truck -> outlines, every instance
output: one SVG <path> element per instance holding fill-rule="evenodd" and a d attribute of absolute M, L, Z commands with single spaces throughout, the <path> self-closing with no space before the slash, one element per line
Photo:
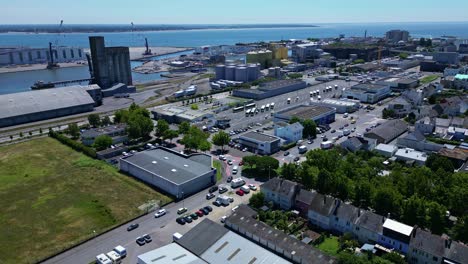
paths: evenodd
<path fill-rule="evenodd" d="M 287 98 L 287 104 L 290 104 L 291 102 L 291 98 Z"/>
<path fill-rule="evenodd" d="M 333 147 L 333 142 L 331 141 L 325 141 L 320 144 L 321 149 L 329 149 Z"/>
<path fill-rule="evenodd" d="M 228 196 L 222 195 L 218 195 L 217 199 L 216 200 L 220 203 L 225 206 L 228 206 L 230 204 L 230 200 Z"/>
<path fill-rule="evenodd" d="M 237 179 L 233 179 L 231 182 L 231 186 L 232 188 L 236 188 L 241 186 L 245 184 L 245 181 L 241 178 L 235 178 Z"/>
<path fill-rule="evenodd" d="M 126 257 L 127 253 L 126 248 L 122 247 L 124 246 L 119 245 L 117 246 L 116 246 L 113 250 L 118 253 L 121 257 L 122 258 Z"/>
<path fill-rule="evenodd" d="M 303 145 L 298 147 L 299 153 L 300 154 L 306 153 L 307 151 L 307 147 Z"/>
<path fill-rule="evenodd" d="M 270 104 L 267 104 L 265 109 L 267 110 L 265 111 L 269 111 L 270 107 Z"/>
<path fill-rule="evenodd" d="M 183 235 L 177 232 L 173 234 L 173 240 L 174 242 L 180 239 L 180 237 L 181 239 Z"/>
<path fill-rule="evenodd" d="M 100 255 L 96 256 L 96 263 L 101 264 L 112 264 L 112 261 L 104 254 L 98 254 Z"/>
<path fill-rule="evenodd" d="M 118 253 L 114 251 L 111 251 L 106 254 L 109 259 L 110 259 L 113 264 L 120 264 L 122 262 L 120 254 L 118 254 Z"/>

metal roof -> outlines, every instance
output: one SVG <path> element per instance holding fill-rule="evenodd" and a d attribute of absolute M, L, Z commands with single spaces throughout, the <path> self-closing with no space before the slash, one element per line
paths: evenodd
<path fill-rule="evenodd" d="M 336 111 L 334 108 L 326 106 L 318 105 L 313 104 L 315 105 L 301 105 L 281 111 L 277 112 L 274 116 L 281 115 L 291 117 L 295 116 L 301 119 L 312 119 L 318 116 L 329 113 L 335 113 Z"/>
<path fill-rule="evenodd" d="M 402 234 L 406 236 L 410 236 L 413 230 L 413 227 L 404 224 L 387 218 L 383 225 L 383 228 L 386 228 Z"/>
<path fill-rule="evenodd" d="M 279 140 L 281 140 L 277 137 L 273 136 L 257 132 L 251 131 L 247 133 L 240 136 L 240 139 L 247 139 L 245 140 L 252 139 L 258 141 L 269 142 L 273 142 Z"/>
<path fill-rule="evenodd" d="M 184 155 L 172 150 L 161 147 L 155 149 L 138 152 L 131 156 L 122 158 L 132 165 L 139 167 L 147 171 L 164 178 L 176 184 L 181 184 L 187 181 L 191 180 L 211 171 L 211 156 L 203 154 Z M 201 158 L 198 156 L 205 156 Z"/>
<path fill-rule="evenodd" d="M 84 138 L 93 138 L 97 137 L 101 135 L 106 135 L 113 134 L 113 133 L 125 131 L 125 130 L 127 126 L 126 124 L 119 124 L 115 125 L 112 125 L 104 127 L 96 128 L 89 129 L 82 132 L 81 135 Z"/>
<path fill-rule="evenodd" d="M 217 224 L 210 220 L 205 218 L 199 223 L 189 231 L 180 238 L 180 239 L 175 242 L 198 256 L 200 256 L 206 251 L 222 237 L 226 234 L 229 230 L 218 224 Z"/>
<path fill-rule="evenodd" d="M 76 86 L 71 86 L 69 87 L 47 89 L 1 95 L 0 96 L 0 119 L 42 112 L 87 105 L 94 105 L 94 100 L 88 93 L 85 88 L 88 87 Z"/>
<path fill-rule="evenodd" d="M 145 253 L 138 256 L 138 263 L 153 264 L 205 264 L 206 262 L 202 260 L 187 250 L 175 243 L 172 243 L 167 245 Z"/>

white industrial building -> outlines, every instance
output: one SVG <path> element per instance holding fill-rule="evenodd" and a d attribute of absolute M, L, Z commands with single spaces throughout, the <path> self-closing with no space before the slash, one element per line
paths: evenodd
<path fill-rule="evenodd" d="M 399 148 L 393 145 L 385 144 L 378 144 L 375 148 L 374 150 L 381 155 L 387 157 L 392 157 L 397 151 L 398 149 Z"/>
<path fill-rule="evenodd" d="M 216 183 L 216 170 L 212 164 L 212 156 L 205 154 L 196 154 L 186 155 L 166 148 L 160 147 L 155 149 L 138 152 L 132 155 L 126 156 L 120 159 L 120 170 L 158 188 L 179 199 L 202 190 L 215 183 Z"/>
<path fill-rule="evenodd" d="M 280 149 L 280 138 L 274 136 L 252 131 L 239 136 L 239 143 L 245 147 L 249 148 L 253 152 L 264 155 L 269 155 L 278 152 Z"/>
<path fill-rule="evenodd" d="M 137 264 L 204 264 L 208 263 L 198 257 L 182 247 L 174 243 L 172 243 L 165 246 L 150 251 L 138 256 Z"/>
<path fill-rule="evenodd" d="M 325 106 L 326 106 L 335 108 L 337 113 L 351 113 L 356 111 L 359 109 L 360 105 L 359 101 L 354 100 L 340 99 L 342 100 L 334 99 L 325 99 L 318 103 Z"/>
<path fill-rule="evenodd" d="M 34 48 L 20 47 L 18 48 L 0 48 L 0 65 L 28 64 L 43 63 L 50 61 L 50 52 L 48 48 Z M 66 62 L 79 61 L 86 60 L 86 56 L 84 51 L 80 48 L 72 47 L 59 46 L 57 47 L 53 47 L 52 51 L 53 55 L 54 62 Z"/>
<path fill-rule="evenodd" d="M 424 165 L 428 157 L 426 153 L 414 150 L 415 149 L 406 148 L 402 148 L 404 149 L 398 149 L 395 154 L 395 156 L 398 160 L 408 162 L 414 162 L 418 165 Z"/>
<path fill-rule="evenodd" d="M 304 127 L 298 122 L 293 124 L 289 124 L 284 122 L 277 122 L 275 125 L 274 135 L 283 139 L 286 140 L 287 143 L 296 142 L 302 139 L 303 135 L 303 131 Z"/>
<path fill-rule="evenodd" d="M 391 91 L 390 86 L 388 85 L 372 84 L 365 83 L 363 84 L 358 84 L 353 86 L 349 89 L 346 89 L 343 94 L 343 97 L 350 99 L 354 99 L 358 100 L 363 103 L 369 103 L 374 104 L 381 100 L 390 95 Z"/>

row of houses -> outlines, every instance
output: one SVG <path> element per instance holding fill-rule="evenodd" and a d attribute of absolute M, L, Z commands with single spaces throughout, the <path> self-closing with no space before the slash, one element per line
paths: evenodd
<path fill-rule="evenodd" d="M 298 183 L 278 178 L 273 178 L 260 187 L 265 196 L 265 200 L 272 202 L 284 210 L 294 209 L 299 211 L 301 216 L 307 218 L 312 225 L 321 230 L 325 230 L 337 234 L 351 233 L 360 243 L 368 243 L 373 244 L 388 251 L 395 251 L 407 256 L 409 263 L 464 263 L 468 258 L 468 247 L 460 243 L 434 235 L 422 229 L 409 226 L 391 219 L 357 207 L 330 196 L 321 194 L 315 191 L 304 190 Z"/>

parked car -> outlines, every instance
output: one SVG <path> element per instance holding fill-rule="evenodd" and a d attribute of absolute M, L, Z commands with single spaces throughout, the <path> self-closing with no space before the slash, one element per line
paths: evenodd
<path fill-rule="evenodd" d="M 230 175 L 227 179 L 227 182 L 230 183 L 232 181 L 233 177 L 231 176 Z"/>
<path fill-rule="evenodd" d="M 216 201 L 213 201 L 213 205 L 214 205 L 218 207 L 220 207 L 222 205 L 218 200 L 214 200 Z"/>
<path fill-rule="evenodd" d="M 294 162 L 296 162 L 300 160 L 300 157 L 295 157 L 294 160 Z"/>
<path fill-rule="evenodd" d="M 161 209 L 159 210 L 155 213 L 155 217 L 158 218 L 166 214 L 167 213 L 165 209 Z"/>
<path fill-rule="evenodd" d="M 213 193 L 217 191 L 218 190 L 218 186 L 214 186 L 210 188 L 209 191 L 211 193 Z"/>
<path fill-rule="evenodd" d="M 219 190 L 219 194 L 221 194 L 226 192 L 229 190 L 225 187 L 220 187 Z"/>
<path fill-rule="evenodd" d="M 212 193 L 208 193 L 207 195 L 206 193 L 206 199 L 209 200 L 215 197 L 216 196 Z"/>
<path fill-rule="evenodd" d="M 204 208 L 200 208 L 199 210 L 203 212 L 204 215 L 208 215 L 209 213 L 209 211 L 208 210 Z"/>
<path fill-rule="evenodd" d="M 139 237 L 136 239 L 136 243 L 141 246 L 145 244 L 146 242 L 145 243 L 145 238 L 143 237 Z"/>
<path fill-rule="evenodd" d="M 198 219 L 198 215 L 199 214 L 194 213 L 190 214 L 190 216 L 193 220 L 197 220 Z"/>
<path fill-rule="evenodd" d="M 248 185 L 248 186 L 252 191 L 256 191 L 257 189 L 257 187 L 255 185 L 251 184 Z"/>
<path fill-rule="evenodd" d="M 133 223 L 135 224 L 131 224 L 131 225 L 127 227 L 127 231 L 131 231 L 139 227 L 139 224 L 137 223 Z"/>
<path fill-rule="evenodd" d="M 184 219 L 187 223 L 191 223 L 193 221 L 191 217 L 189 215 L 185 215 L 187 216 L 184 216 Z"/>
<path fill-rule="evenodd" d="M 232 160 L 229 160 L 227 161 L 228 165 L 233 165 L 233 164 Z"/>
<path fill-rule="evenodd" d="M 186 222 L 184 218 L 185 217 L 180 217 L 176 219 L 176 222 L 182 225 L 184 225 Z"/>
<path fill-rule="evenodd" d="M 204 213 L 200 211 L 196 211 L 195 213 L 196 213 L 198 217 L 203 217 L 204 215 Z"/>
<path fill-rule="evenodd" d="M 244 195 L 244 192 L 241 190 L 237 190 L 236 193 L 237 195 L 242 196 Z"/>
<path fill-rule="evenodd" d="M 287 150 L 286 153 L 285 151 L 283 155 L 285 156 L 289 156 L 290 154 L 289 150 L 288 152 Z"/>
<path fill-rule="evenodd" d="M 203 208 L 207 210 L 210 212 L 212 212 L 213 208 L 210 206 L 208 205 Z"/>
<path fill-rule="evenodd" d="M 241 160 L 239 163 L 239 166 L 243 166 L 244 164 L 243 160 L 242 162 Z"/>
<path fill-rule="evenodd" d="M 143 237 L 146 243 L 150 243 L 152 240 L 151 236 L 149 234 L 145 234 L 144 236 L 143 234 Z"/>
<path fill-rule="evenodd" d="M 185 208 L 180 208 L 177 210 L 177 214 L 179 214 L 179 215 L 184 213 L 187 212 L 187 208 L 183 207 Z"/>

